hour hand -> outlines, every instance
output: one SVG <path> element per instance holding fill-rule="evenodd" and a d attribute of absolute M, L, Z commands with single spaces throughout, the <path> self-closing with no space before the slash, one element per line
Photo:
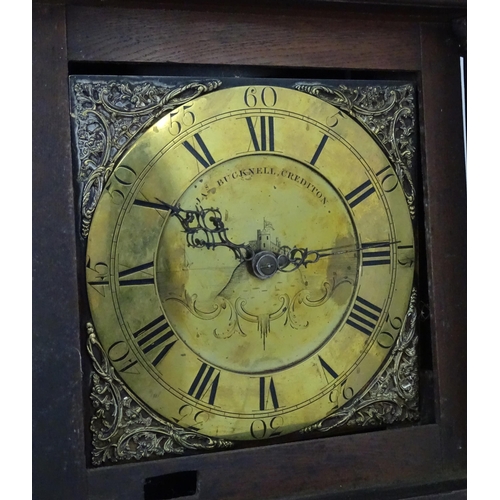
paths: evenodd
<path fill-rule="evenodd" d="M 377 254 L 371 252 L 371 256 L 390 259 L 390 247 L 400 242 L 398 241 L 380 241 L 378 242 L 369 242 L 358 245 L 354 245 L 314 250 L 310 250 L 306 248 L 299 248 L 281 247 L 279 251 L 279 257 L 278 262 L 280 262 L 279 270 L 283 272 L 290 272 L 295 270 L 302 266 L 307 267 L 307 265 L 317 263 L 321 258 L 325 257 L 375 249 Z"/>
<path fill-rule="evenodd" d="M 248 244 L 237 244 L 231 241 L 227 235 L 228 228 L 225 227 L 220 210 L 217 208 L 204 208 L 200 206 L 193 210 L 183 209 L 178 205 L 176 206 L 163 202 L 161 203 L 172 212 L 170 213 L 177 218 L 181 224 L 186 236 L 187 243 L 189 247 L 198 248 L 214 249 L 217 247 L 226 247 L 233 251 L 236 258 L 241 261 L 251 261 L 255 252 Z"/>

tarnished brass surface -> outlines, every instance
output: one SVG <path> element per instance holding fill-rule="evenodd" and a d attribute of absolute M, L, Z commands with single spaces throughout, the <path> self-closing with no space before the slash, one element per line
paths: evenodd
<path fill-rule="evenodd" d="M 116 166 L 116 161 L 132 142 L 136 136 L 146 129 L 157 119 L 164 114 L 202 94 L 213 90 L 220 86 L 221 82 L 217 80 L 205 82 L 192 82 L 179 87 L 174 87 L 157 82 L 138 82 L 92 81 L 78 79 L 72 88 L 73 104 L 73 117 L 75 121 L 75 134 L 79 167 L 79 180 L 83 185 L 83 192 L 81 204 L 81 235 L 87 237 L 91 220 L 104 186 Z"/>
<path fill-rule="evenodd" d="M 120 378 L 142 402 L 169 421 L 209 436 L 233 439 L 262 439 L 302 429 L 337 413 L 370 383 L 377 372 L 387 364 L 392 347 L 396 344 L 410 302 L 415 258 L 410 210 L 396 171 L 381 148 L 359 124 L 335 107 L 309 95 L 289 89 L 254 86 L 217 91 L 184 104 L 149 128 L 120 160 L 103 189 L 90 228 L 87 252 L 87 288 L 92 315 L 102 347 Z M 217 209 L 230 241 L 279 258 L 288 249 L 331 250 L 317 260 L 292 270 L 279 270 L 266 279 L 258 276 L 255 256 L 241 261 L 230 248 L 191 245 L 179 220 L 171 214 L 171 206 L 202 213 L 202 209 Z"/>
<path fill-rule="evenodd" d="M 400 329 L 399 335 L 388 359 L 383 369 L 373 380 L 369 385 L 340 410 L 308 427 L 301 430 L 301 432 L 311 432 L 316 431 L 327 432 L 334 428 L 345 426 L 372 426 L 388 424 L 403 420 L 414 421 L 419 419 L 418 398 L 418 371 L 416 350 L 418 342 L 416 331 L 417 308 L 416 307 L 417 292 L 415 288 L 412 293 L 408 310 Z"/>
<path fill-rule="evenodd" d="M 415 198 L 416 194 L 411 172 L 416 162 L 416 148 L 415 129 L 416 117 L 414 87 L 409 84 L 397 86 L 376 85 L 370 86 L 349 86 L 343 85 L 333 88 L 324 85 L 297 83 L 294 88 L 318 97 L 338 107 L 364 124 L 380 142 L 390 159 L 404 191 L 411 216 L 415 219 L 416 213 Z"/>
<path fill-rule="evenodd" d="M 226 440 L 201 435 L 193 429 L 186 429 L 162 419 L 147 408 L 132 394 L 117 375 L 97 338 L 92 323 L 87 323 L 87 350 L 92 361 L 94 370 L 92 381 L 91 399 L 94 412 L 90 425 L 92 433 L 92 463 L 97 466 L 109 461 L 116 462 L 121 460 L 140 459 L 154 455 L 159 456 L 167 454 L 181 454 L 188 450 L 207 450 L 216 448 L 223 449 L 231 447 L 232 443 Z"/>

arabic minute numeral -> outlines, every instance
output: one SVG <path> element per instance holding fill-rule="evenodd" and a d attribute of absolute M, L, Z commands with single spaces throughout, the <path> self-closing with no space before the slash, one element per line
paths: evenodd
<path fill-rule="evenodd" d="M 109 269 L 107 264 L 103 262 L 98 262 L 92 265 L 90 256 L 87 261 L 86 268 L 90 271 L 94 273 L 93 277 L 86 283 L 101 295 L 105 297 L 105 289 L 102 287 L 105 285 L 109 285 Z"/>
<path fill-rule="evenodd" d="M 259 94 L 255 87 L 248 87 L 244 94 L 244 102 L 246 106 L 252 108 L 258 105 L 262 105 L 265 107 L 273 107 L 276 105 L 278 97 L 276 92 L 273 87 L 264 87 Z"/>
<path fill-rule="evenodd" d="M 254 420 L 250 426 L 250 430 L 251 436 L 255 439 L 261 439 L 279 436 L 284 422 L 283 417 L 279 416 L 270 418 L 269 420 L 264 419 L 260 419 Z"/>
<path fill-rule="evenodd" d="M 122 204 L 125 198 L 124 188 L 128 188 L 135 182 L 137 175 L 135 171 L 130 167 L 126 165 L 119 165 L 115 170 L 112 175 L 113 179 L 119 183 L 122 187 L 118 189 L 114 187 L 114 182 L 106 187 L 106 192 L 111 196 L 113 204 Z"/>
<path fill-rule="evenodd" d="M 398 258 L 398 264 L 399 264 L 404 267 L 412 267 L 414 263 L 414 258 L 412 255 L 411 257 L 407 257 L 402 259 Z M 412 249 L 415 247 L 412 245 L 400 245 L 396 248 L 398 248 L 398 252 L 410 249 Z"/>
<path fill-rule="evenodd" d="M 196 119 L 195 114 L 188 109 L 192 107 L 192 103 L 188 105 L 184 105 L 179 109 L 170 113 L 169 116 L 169 124 L 168 131 L 171 135 L 176 136 L 182 132 L 183 128 L 188 128 L 195 124 Z"/>
<path fill-rule="evenodd" d="M 396 189 L 399 183 L 397 176 L 392 171 L 386 172 L 392 167 L 389 165 L 380 170 L 376 175 L 379 177 L 382 188 L 386 193 L 390 193 Z"/>
<path fill-rule="evenodd" d="M 388 331 L 388 329 L 380 332 L 377 337 L 377 344 L 381 347 L 385 349 L 389 349 L 394 343 L 397 335 L 401 328 L 403 324 L 402 319 L 399 317 L 390 318 L 388 313 L 387 318 L 392 332 Z"/>
<path fill-rule="evenodd" d="M 191 430 L 196 431 L 200 431 L 204 424 L 209 418 L 209 414 L 202 410 L 197 410 L 193 407 L 187 404 L 180 406 L 178 412 L 178 416 L 172 418 L 173 421 Z"/>
<path fill-rule="evenodd" d="M 134 368 L 138 361 L 132 353 L 131 354 L 130 348 L 126 342 L 122 340 L 115 342 L 108 348 L 107 355 L 110 361 L 114 363 L 118 369 L 119 372 L 123 373 L 125 372 L 135 374 L 139 374 L 136 368 Z"/>
<path fill-rule="evenodd" d="M 340 403 L 339 400 L 341 397 L 346 401 L 350 400 L 354 395 L 354 391 L 353 388 L 347 385 L 347 379 L 340 384 L 341 385 L 336 387 L 329 393 L 328 398 L 331 404 L 333 405 L 329 413 L 332 413 L 340 407 Z"/>

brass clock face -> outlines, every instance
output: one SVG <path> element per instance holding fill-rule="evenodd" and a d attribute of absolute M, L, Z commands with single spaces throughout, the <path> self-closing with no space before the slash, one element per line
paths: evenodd
<path fill-rule="evenodd" d="M 87 249 L 87 289 L 92 317 L 101 342 L 114 367 L 127 386 L 145 404 L 169 421 L 198 430 L 202 434 L 238 440 L 264 439 L 298 430 L 334 413 L 362 390 L 381 368 L 395 342 L 409 303 L 413 279 L 414 244 L 412 225 L 405 197 L 389 160 L 375 140 L 357 122 L 333 106 L 307 94 L 285 88 L 255 86 L 224 89 L 196 99 L 166 115 L 140 137 L 119 162 L 106 185 L 92 220 Z"/>

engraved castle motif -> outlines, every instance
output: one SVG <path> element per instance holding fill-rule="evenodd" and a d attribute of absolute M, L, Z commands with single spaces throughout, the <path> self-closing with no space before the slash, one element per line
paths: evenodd
<path fill-rule="evenodd" d="M 257 230 L 257 239 L 249 242 L 249 246 L 256 252 L 261 251 L 269 251 L 273 252 L 278 253 L 281 246 L 281 241 L 276 237 L 273 242 L 274 228 L 271 222 L 264 219 L 263 226 L 263 230 Z"/>

